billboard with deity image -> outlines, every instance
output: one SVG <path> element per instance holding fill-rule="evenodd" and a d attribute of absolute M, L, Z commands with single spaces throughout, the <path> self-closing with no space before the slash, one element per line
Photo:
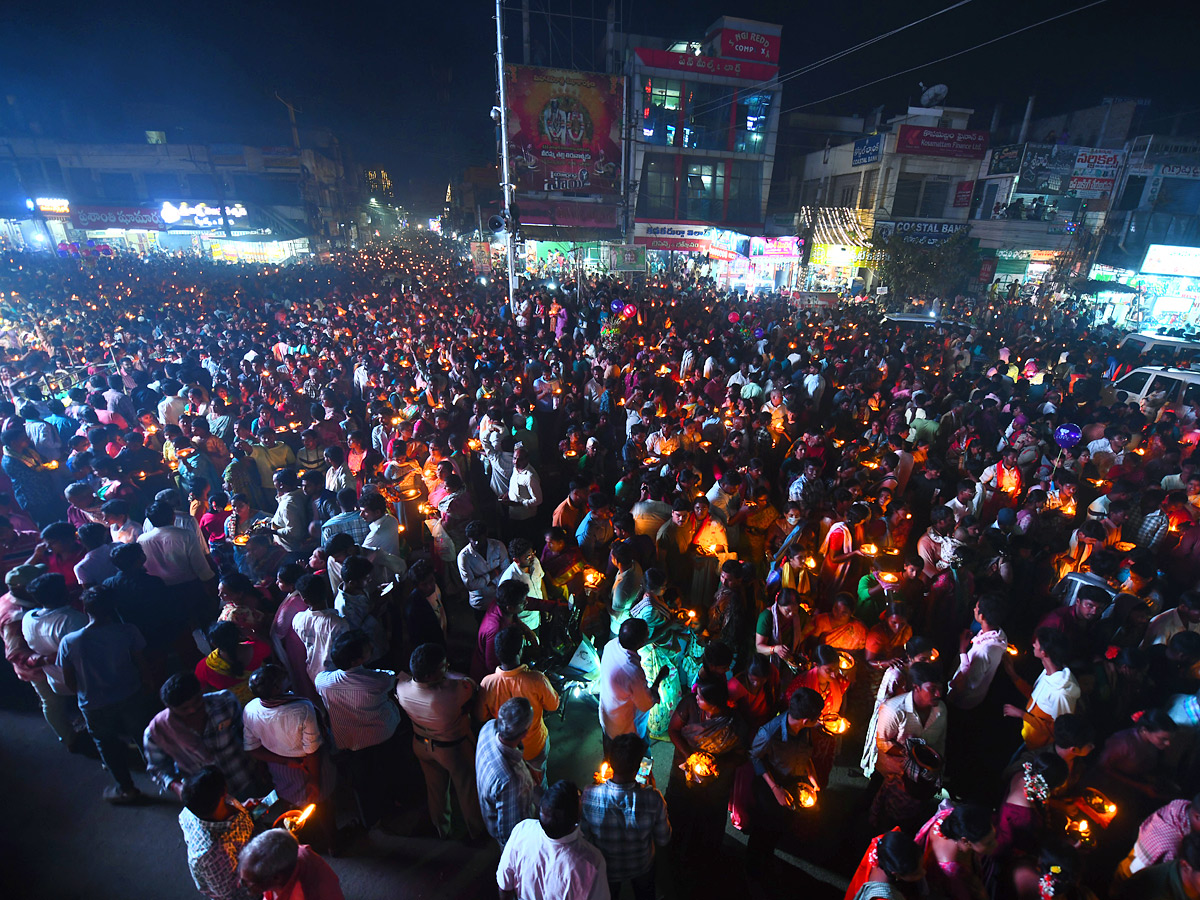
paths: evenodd
<path fill-rule="evenodd" d="M 506 71 L 508 114 L 508 135 L 512 181 L 518 191 L 559 191 L 593 195 L 619 195 L 621 191 L 621 130 L 624 90 L 622 77 L 597 73 L 508 65 Z"/>

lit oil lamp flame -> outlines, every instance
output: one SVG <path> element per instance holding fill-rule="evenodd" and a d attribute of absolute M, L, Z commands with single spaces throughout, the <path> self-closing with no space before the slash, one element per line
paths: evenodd
<path fill-rule="evenodd" d="M 796 805 L 801 808 L 812 808 L 816 806 L 817 800 L 817 796 L 816 792 L 807 786 L 802 785 L 797 788 L 795 799 Z"/>
<path fill-rule="evenodd" d="M 1006 648 L 1006 653 L 1010 656 L 1016 657 L 1015 656 L 1019 655 L 1019 650 L 1015 644 L 1009 643 Z"/>
<path fill-rule="evenodd" d="M 887 584 L 898 584 L 899 578 L 895 573 L 889 572 L 881 572 L 879 576 L 881 581 Z"/>
<path fill-rule="evenodd" d="M 467 443 L 469 448 L 474 451 L 478 451 L 482 449 L 482 443 L 477 439 L 469 439 Z"/>
<path fill-rule="evenodd" d="M 839 668 L 843 671 L 848 671 L 854 668 L 855 664 L 854 657 L 849 653 L 845 651 L 839 651 Z"/>
<path fill-rule="evenodd" d="M 805 567 L 811 570 L 815 570 L 817 567 L 817 562 L 815 558 L 811 556 L 805 557 L 804 563 Z"/>
<path fill-rule="evenodd" d="M 602 579 L 602 575 L 599 571 L 592 569 L 588 569 L 584 575 L 584 582 L 586 587 L 590 588 L 594 588 L 598 586 Z"/>
<path fill-rule="evenodd" d="M 864 555 L 872 557 L 877 556 L 879 551 L 877 546 L 872 543 L 862 544 L 861 549 Z"/>
<path fill-rule="evenodd" d="M 701 751 L 697 751 L 688 756 L 685 762 L 687 779 L 698 783 L 705 778 L 717 776 L 718 772 L 715 761 L 711 755 Z"/>
<path fill-rule="evenodd" d="M 601 784 L 610 780 L 614 773 L 610 763 L 606 760 L 601 763 L 599 770 L 595 772 L 593 776 L 595 784 Z"/>
<path fill-rule="evenodd" d="M 850 721 L 838 714 L 821 716 L 821 728 L 828 734 L 834 736 L 845 734 L 850 728 Z"/>

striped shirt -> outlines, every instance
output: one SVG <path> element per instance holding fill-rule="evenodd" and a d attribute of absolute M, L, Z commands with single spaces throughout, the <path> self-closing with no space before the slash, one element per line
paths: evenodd
<path fill-rule="evenodd" d="M 529 768 L 525 763 L 521 749 L 503 744 L 498 737 L 495 719 L 484 724 L 479 735 L 475 763 L 478 792 L 482 814 L 488 831 L 503 847 L 517 824 L 522 820 L 537 817 L 538 791 Z"/>
<path fill-rule="evenodd" d="M 358 666 L 348 670 L 336 670 L 319 673 L 315 679 L 315 685 L 327 711 L 334 742 L 338 749 L 354 751 L 381 744 L 391 738 L 400 722 L 400 709 L 390 696 L 396 680 L 395 672 Z"/>

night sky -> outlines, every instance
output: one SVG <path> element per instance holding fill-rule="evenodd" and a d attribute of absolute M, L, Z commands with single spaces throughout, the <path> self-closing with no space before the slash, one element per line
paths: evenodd
<path fill-rule="evenodd" d="M 486 113 L 494 101 L 492 3 L 315 3 L 304 0 L 223 0 L 178 4 L 109 0 L 103 3 L 10 4 L 0 18 L 0 94 L 10 98 L 0 129 L 35 120 L 46 135 L 99 140 L 140 140 L 145 129 L 166 131 L 170 142 L 242 141 L 270 146 L 290 143 L 285 108 L 273 98 L 276 91 L 296 104 L 302 129 L 329 128 L 362 165 L 381 164 L 393 175 L 399 201 L 424 212 L 438 204 L 450 177 L 466 166 L 491 162 L 494 139 Z M 1187 112 L 1182 131 L 1200 133 L 1200 100 L 1190 95 L 1197 78 L 1193 36 L 1200 14 L 1195 0 L 1112 1 L 942 64 L 898 77 L 813 109 L 862 114 L 883 103 L 891 116 L 919 97 L 918 81 L 949 84 L 948 104 L 976 108 L 975 126 L 986 128 L 997 99 L 1009 117 L 1019 117 L 1028 94 L 1037 92 L 1040 115 L 1098 103 L 1105 96 L 1152 97 L 1144 130 L 1169 131 L 1175 112 Z M 782 24 L 782 72 L 790 71 L 952 4 L 953 0 L 914 0 L 908 3 L 797 3 L 792 0 L 694 0 L 685 4 L 655 0 L 622 0 L 620 16 L 627 32 L 699 40 L 712 20 L 725 13 Z M 1083 0 L 973 0 L 961 8 L 785 84 L 785 110 L 987 40 L 1087 2 Z M 558 65 L 589 68 L 604 27 L 555 18 L 547 31 L 545 8 L 566 13 L 572 0 L 532 0 L 534 55 Z M 510 15 L 508 53 L 520 62 L 519 14 Z M 603 0 L 573 0 L 575 14 L 605 16 Z"/>

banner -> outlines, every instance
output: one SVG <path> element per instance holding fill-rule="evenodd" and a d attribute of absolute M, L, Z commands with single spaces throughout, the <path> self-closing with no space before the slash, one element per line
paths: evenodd
<path fill-rule="evenodd" d="M 686 72 L 699 72 L 703 74 L 723 76 L 753 81 L 770 81 L 775 78 L 778 72 L 778 66 L 756 62 L 733 59 L 724 59 L 638 47 L 634 51 L 644 64 L 649 67 Z"/>
<path fill-rule="evenodd" d="M 645 246 L 650 249 L 702 253 L 708 252 L 711 246 L 710 228 L 706 225 L 681 225 L 669 224 L 635 223 L 634 243 Z"/>
<path fill-rule="evenodd" d="M 619 215 L 619 208 L 611 203 L 602 204 L 582 202 L 570 199 L 546 200 L 535 198 L 521 198 L 519 203 L 522 223 L 527 226 L 557 226 L 611 229 L 618 227 Z"/>
<path fill-rule="evenodd" d="M 1016 189 L 1017 193 L 1058 196 L 1067 193 L 1080 147 L 1074 146 L 1030 143 L 1026 145 Z"/>
<path fill-rule="evenodd" d="M 992 149 L 987 171 L 988 176 L 1006 175 L 1017 174 L 1020 170 L 1021 162 L 1025 146 L 1023 143 L 998 147 Z"/>
<path fill-rule="evenodd" d="M 470 252 L 473 265 L 476 273 L 483 273 L 490 272 L 492 267 L 491 260 L 491 248 L 489 243 L 485 242 L 470 242 Z"/>
<path fill-rule="evenodd" d="M 1071 193 L 1078 197 L 1089 199 L 1098 199 L 1111 194 L 1115 188 L 1116 180 L 1124 160 L 1124 151 L 1082 148 L 1077 153 L 1068 188 Z"/>
<path fill-rule="evenodd" d="M 765 258 L 797 258 L 800 254 L 797 236 L 775 238 L 761 237 L 750 237 L 750 258 L 760 257 Z"/>
<path fill-rule="evenodd" d="M 608 245 L 608 269 L 613 272 L 640 272 L 645 273 L 647 269 L 647 262 L 646 247 L 637 245 Z"/>
<path fill-rule="evenodd" d="M 881 155 L 882 136 L 878 134 L 857 140 L 853 143 L 852 160 L 852 166 L 858 166 L 878 162 Z"/>
<path fill-rule="evenodd" d="M 956 208 L 962 208 L 969 207 L 971 202 L 975 181 L 970 181 L 958 182 L 956 185 L 952 206 Z"/>
<path fill-rule="evenodd" d="M 565 191 L 593 195 L 619 195 L 621 190 L 621 125 L 623 114 L 623 78 L 604 74 L 508 65 L 505 73 L 508 89 L 508 139 L 514 184 L 520 191 Z"/>
<path fill-rule="evenodd" d="M 71 219 L 78 228 L 88 230 L 119 228 L 141 230 L 164 230 L 166 226 L 158 210 L 149 208 L 133 207 L 82 206 L 71 209 Z"/>
<path fill-rule="evenodd" d="M 986 131 L 935 128 L 907 125 L 901 125 L 897 134 L 897 152 L 912 155 L 936 156 L 966 159 L 982 159 L 987 151 L 988 135 Z"/>

